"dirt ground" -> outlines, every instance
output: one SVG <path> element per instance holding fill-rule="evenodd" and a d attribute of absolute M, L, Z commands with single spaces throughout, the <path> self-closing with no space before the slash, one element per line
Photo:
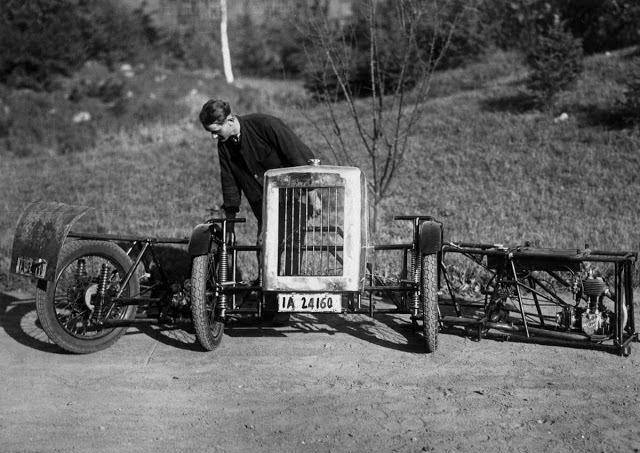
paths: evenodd
<path fill-rule="evenodd" d="M 61 352 L 37 326 L 34 302 L 27 293 L 0 294 L 0 359 L 4 389 L 0 394 L 0 452 L 109 451 L 146 452 L 202 451 L 259 452 L 391 451 L 584 452 L 640 452 L 640 344 L 634 343 L 630 357 L 625 358 L 601 351 L 489 340 L 475 341 L 455 334 L 441 334 L 439 351 L 433 355 L 422 354 L 420 341 L 405 316 L 380 315 L 374 320 L 362 315 L 297 315 L 284 327 L 244 325 L 228 328 L 221 347 L 213 353 L 200 352 L 193 335 L 183 330 L 133 328 L 112 348 L 92 355 L 72 355 Z"/>

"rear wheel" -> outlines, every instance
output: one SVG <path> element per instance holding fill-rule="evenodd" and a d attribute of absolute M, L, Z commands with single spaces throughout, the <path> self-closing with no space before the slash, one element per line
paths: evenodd
<path fill-rule="evenodd" d="M 437 254 L 430 254 L 422 257 L 421 282 L 421 301 L 423 316 L 423 330 L 426 352 L 429 353 L 435 352 L 437 348 L 438 324 L 438 307 L 437 284 Z"/>
<path fill-rule="evenodd" d="M 60 253 L 55 282 L 49 283 L 45 297 L 39 291 L 36 298 L 36 310 L 43 329 L 51 340 L 65 350 L 76 353 L 91 353 L 107 348 L 117 341 L 126 331 L 126 327 L 103 328 L 104 321 L 132 319 L 136 314 L 136 305 L 119 305 L 114 300 L 122 286 L 125 275 L 132 264 L 131 260 L 121 248 L 111 242 L 97 241 L 72 241 L 65 244 Z M 136 279 L 132 278 L 122 292 L 121 297 L 131 298 L 139 295 L 139 285 Z"/>
<path fill-rule="evenodd" d="M 216 310 L 218 299 L 216 292 L 216 272 L 215 259 L 213 254 L 208 254 L 194 257 L 192 264 L 191 291 L 191 306 L 192 318 L 197 338 L 199 342 L 205 350 L 210 351 L 214 350 L 220 343 L 222 339 L 224 327 L 224 323 L 218 317 Z"/>

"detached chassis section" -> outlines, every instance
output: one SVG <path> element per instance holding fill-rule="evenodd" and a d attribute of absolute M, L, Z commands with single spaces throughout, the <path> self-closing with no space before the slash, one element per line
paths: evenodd
<path fill-rule="evenodd" d="M 623 355 L 629 355 L 631 342 L 638 339 L 634 318 L 633 277 L 637 253 L 628 251 L 619 251 L 546 249 L 527 246 L 510 248 L 499 245 L 468 243 L 447 243 L 442 246 L 441 282 L 450 296 L 440 298 L 441 326 L 444 330 L 462 329 L 478 338 L 489 337 L 608 350 Z M 483 275 L 456 287 L 452 273 L 462 258 L 471 260 L 477 268 L 477 274 Z"/>

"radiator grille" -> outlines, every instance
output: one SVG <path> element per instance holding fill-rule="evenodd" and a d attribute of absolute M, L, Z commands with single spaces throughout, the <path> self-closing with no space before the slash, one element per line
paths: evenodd
<path fill-rule="evenodd" d="M 340 186 L 332 187 L 288 187 L 279 189 L 279 215 L 278 237 L 279 247 L 278 276 L 342 276 L 343 274 L 345 188 Z"/>

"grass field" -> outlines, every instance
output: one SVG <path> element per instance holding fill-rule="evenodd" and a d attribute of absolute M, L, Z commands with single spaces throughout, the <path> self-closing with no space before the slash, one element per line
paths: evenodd
<path fill-rule="evenodd" d="M 392 215 L 421 213 L 436 216 L 445 223 L 445 239 L 482 241 L 517 244 L 530 239 L 542 246 L 611 248 L 639 250 L 640 236 L 637 226 L 640 191 L 640 128 L 622 125 L 616 112 L 624 90 L 623 80 L 630 63 L 628 52 L 590 57 L 577 87 L 561 96 L 551 113 L 530 109 L 522 93 L 525 71 L 513 54 L 498 54 L 470 68 L 437 74 L 431 96 L 413 133 L 406 161 L 389 197 L 382 202 L 378 242 L 398 241 L 407 237 L 408 226 L 392 222 Z M 208 210 L 221 204 L 218 164 L 213 141 L 198 127 L 196 115 L 203 101 L 222 92 L 234 99 L 240 114 L 261 109 L 282 116 L 310 146 L 332 164 L 321 137 L 294 106 L 302 95 L 299 88 L 289 95 L 288 84 L 252 81 L 258 88 L 230 89 L 219 79 L 203 77 L 199 74 L 171 74 L 171 102 L 154 104 L 154 108 L 183 110 L 184 118 L 154 117 L 132 126 L 99 130 L 89 149 L 63 155 L 45 151 L 23 158 L 0 151 L 0 287 L 18 284 L 8 273 L 9 256 L 17 217 L 26 203 L 36 200 L 58 201 L 95 207 L 95 217 L 83 227 L 105 232 L 187 237 L 192 227 L 209 215 Z M 244 205 L 243 212 L 250 220 L 239 234 L 242 241 L 253 241 L 256 233 L 252 216 Z M 324 113 L 320 107 L 309 107 L 306 115 L 321 121 Z M 138 96 L 149 96 L 143 91 L 153 84 L 153 77 L 138 86 Z M 553 121 L 563 111 L 569 115 L 566 121 Z"/>

